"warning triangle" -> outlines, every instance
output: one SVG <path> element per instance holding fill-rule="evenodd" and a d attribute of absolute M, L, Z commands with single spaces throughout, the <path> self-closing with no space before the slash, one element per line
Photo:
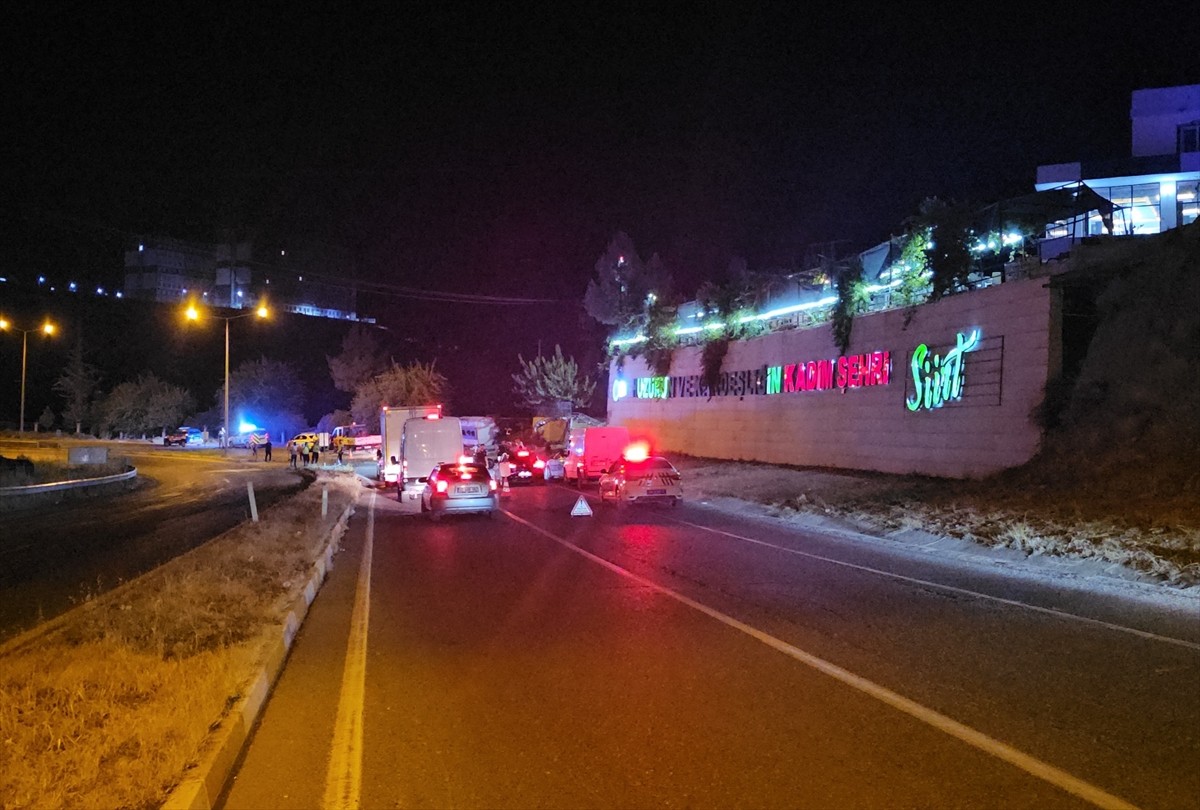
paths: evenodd
<path fill-rule="evenodd" d="M 576 502 L 570 513 L 571 516 L 592 516 L 593 512 L 586 498 L 581 495 Z"/>

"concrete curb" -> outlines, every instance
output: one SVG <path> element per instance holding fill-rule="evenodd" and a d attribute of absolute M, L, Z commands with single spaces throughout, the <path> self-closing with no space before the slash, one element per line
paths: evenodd
<path fill-rule="evenodd" d="M 162 806 L 163 810 L 211 810 L 233 773 L 235 765 L 249 738 L 274 684 L 282 672 L 290 648 L 309 608 L 332 566 L 333 560 L 356 504 L 352 499 L 331 529 L 329 539 L 322 554 L 313 565 L 308 582 L 284 619 L 280 635 L 265 651 L 265 662 L 252 679 L 247 690 L 221 722 L 210 747 L 197 768 L 175 788 Z"/>

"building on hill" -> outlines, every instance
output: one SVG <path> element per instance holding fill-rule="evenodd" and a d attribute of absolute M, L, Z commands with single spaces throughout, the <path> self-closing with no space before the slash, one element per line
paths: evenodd
<path fill-rule="evenodd" d="M 1137 90 L 1132 95 L 1130 114 L 1132 126 L 1131 155 L 1126 157 L 1043 165 L 1038 167 L 1035 188 L 1040 192 L 1086 186 L 1113 204 L 1111 235 L 1136 236 L 1161 233 L 1200 219 L 1200 84 Z M 1043 262 L 1063 253 L 1084 238 L 1110 233 L 1099 211 L 1053 222 L 1039 248 Z"/>
<path fill-rule="evenodd" d="M 273 309 L 309 316 L 370 322 L 374 319 L 359 317 L 356 311 L 356 290 L 354 284 L 334 280 L 325 268 L 322 257 L 306 255 L 291 257 L 283 250 L 269 261 L 258 255 L 252 242 L 230 240 L 211 244 L 148 236 L 137 239 L 125 254 L 124 297 L 166 304 L 176 304 L 193 299 L 218 307 L 236 309 L 253 306 L 265 296 Z"/>

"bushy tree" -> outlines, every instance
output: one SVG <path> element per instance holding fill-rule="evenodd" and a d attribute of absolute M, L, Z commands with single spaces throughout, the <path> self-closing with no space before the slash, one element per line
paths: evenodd
<path fill-rule="evenodd" d="M 184 389 L 161 380 L 152 373 L 146 371 L 136 381 L 120 383 L 104 398 L 99 407 L 100 415 L 97 421 L 101 432 L 116 432 L 122 434 L 162 434 L 180 424 L 186 415 L 195 410 L 195 399 Z"/>
<path fill-rule="evenodd" d="M 81 433 L 83 424 L 89 422 L 92 403 L 101 375 L 98 368 L 87 362 L 83 342 L 80 338 L 71 351 L 63 372 L 53 385 L 53 389 L 63 397 L 64 403 L 63 418 L 66 423 L 74 426 L 75 433 Z"/>
<path fill-rule="evenodd" d="M 359 386 L 388 367 L 388 356 L 374 333 L 362 324 L 356 324 L 345 335 L 341 344 L 341 351 L 338 355 L 326 357 L 334 387 L 338 390 L 349 393 L 355 393 Z"/>
<path fill-rule="evenodd" d="M 974 266 L 970 245 L 974 237 L 972 227 L 976 208 L 964 203 L 948 202 L 935 198 L 928 198 L 921 203 L 918 214 L 907 222 L 910 233 L 921 234 L 926 241 L 920 258 L 931 275 L 932 288 L 930 298 L 935 301 L 948 294 L 970 288 L 969 278 Z"/>
<path fill-rule="evenodd" d="M 549 357 L 539 356 L 527 362 L 518 354 L 521 373 L 511 375 L 514 382 L 514 393 L 526 405 L 533 408 L 553 402 L 570 401 L 575 408 L 586 408 L 594 395 L 596 384 L 588 375 L 582 374 L 573 357 L 565 358 L 560 345 L 556 345 L 554 355 Z"/>
<path fill-rule="evenodd" d="M 450 393 L 446 378 L 434 368 L 434 362 L 424 365 L 414 362 L 404 367 L 393 362 L 389 368 L 363 383 L 356 389 L 351 406 L 351 414 L 355 422 L 372 424 L 378 420 L 381 408 L 384 404 L 393 407 L 443 403 L 448 399 Z"/>
<path fill-rule="evenodd" d="M 236 432 L 239 415 L 250 418 L 256 424 L 271 431 L 282 430 L 292 432 L 306 426 L 302 415 L 305 398 L 305 387 L 295 366 L 287 362 L 270 360 L 264 357 L 240 363 L 229 375 L 229 399 L 231 431 Z M 215 393 L 218 412 L 224 413 L 224 387 Z"/>
<path fill-rule="evenodd" d="M 44 431 L 49 431 L 53 429 L 56 422 L 57 418 L 50 406 L 46 406 L 44 409 L 37 422 L 40 429 Z"/>
<path fill-rule="evenodd" d="M 640 327 L 645 318 L 647 307 L 656 300 L 669 300 L 673 298 L 670 275 L 656 253 L 647 264 L 643 264 L 630 238 L 623 232 L 617 232 L 595 265 L 595 277 L 589 281 L 584 300 L 585 311 L 598 322 L 621 329 L 628 329 Z"/>

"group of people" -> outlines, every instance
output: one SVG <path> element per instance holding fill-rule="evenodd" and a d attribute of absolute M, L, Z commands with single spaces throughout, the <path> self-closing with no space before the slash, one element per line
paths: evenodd
<path fill-rule="evenodd" d="M 295 469 L 298 465 L 298 458 L 305 467 L 312 465 L 317 465 L 319 460 L 319 448 L 315 441 L 299 442 L 294 440 L 289 443 L 289 466 Z"/>

